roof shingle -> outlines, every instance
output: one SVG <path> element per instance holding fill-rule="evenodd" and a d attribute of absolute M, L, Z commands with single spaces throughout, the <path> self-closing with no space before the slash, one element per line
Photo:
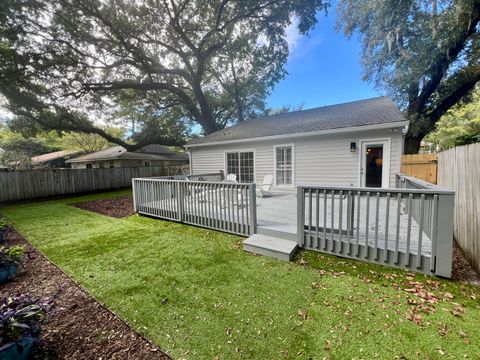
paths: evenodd
<path fill-rule="evenodd" d="M 246 121 L 235 126 L 212 133 L 204 137 L 200 137 L 190 142 L 187 146 L 235 140 L 248 139 L 280 135 L 311 132 L 325 130 L 337 129 L 408 121 L 388 96 L 369 99 L 334 105 L 325 106 L 316 108 L 285 113 L 257 118 Z"/>

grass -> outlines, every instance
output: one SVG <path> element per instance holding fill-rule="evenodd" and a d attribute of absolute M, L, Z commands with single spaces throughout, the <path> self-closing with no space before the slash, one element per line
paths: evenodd
<path fill-rule="evenodd" d="M 4 207 L 2 211 L 24 236 L 51 260 L 79 282 L 96 298 L 176 359 L 303 359 L 440 358 L 476 358 L 480 352 L 480 289 L 471 286 L 311 252 L 302 252 L 293 264 L 245 253 L 241 250 L 242 238 L 235 236 L 170 222 L 135 216 L 124 219 L 114 219 L 69 206 L 73 202 L 120 195 L 125 192 L 117 192 Z"/>

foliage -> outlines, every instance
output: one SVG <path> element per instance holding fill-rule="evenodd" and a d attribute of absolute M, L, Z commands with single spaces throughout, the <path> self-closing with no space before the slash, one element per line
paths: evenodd
<path fill-rule="evenodd" d="M 405 111 L 410 120 L 409 132 L 406 143 L 406 153 L 417 153 L 421 141 L 426 134 L 434 129 L 435 124 L 451 107 L 470 94 L 475 85 L 480 79 L 480 0 L 437 0 L 433 1 L 413 0 L 406 1 L 388 0 L 367 0 L 363 1 L 349 0 L 340 0 L 338 8 L 339 19 L 338 26 L 348 37 L 359 33 L 362 43 L 361 61 L 364 71 L 364 79 L 373 83 L 378 89 L 387 91 Z"/>
<path fill-rule="evenodd" d="M 9 224 L 7 220 L 2 218 L 0 218 L 0 230 L 5 228 L 10 226 L 9 225 Z"/>
<path fill-rule="evenodd" d="M 293 264 L 243 252 L 241 237 L 172 222 L 136 216 L 123 219 L 114 219 L 72 207 L 67 204 L 127 194 L 117 192 L 50 201 L 8 206 L 3 211 L 25 237 L 54 263 L 59 266 L 98 300 L 174 358 L 183 359 L 329 359 L 405 359 L 476 358 L 480 352 L 480 327 L 479 288 L 455 282 L 312 252 L 302 252 Z"/>
<path fill-rule="evenodd" d="M 8 266 L 13 263 L 17 263 L 25 253 L 25 248 L 22 246 L 14 246 L 9 248 L 5 247 L 1 247 L 0 250 L 0 267 L 3 267 Z"/>
<path fill-rule="evenodd" d="M 0 306 L 0 346 L 13 342 L 22 338 L 38 338 L 40 335 L 40 327 L 41 321 L 45 319 L 47 312 L 50 311 L 53 305 L 54 297 L 47 300 L 36 298 L 29 294 L 20 294 L 12 297 L 6 297 L 1 299 Z"/>
<path fill-rule="evenodd" d="M 184 119 L 197 124 L 208 134 L 236 121 L 240 121 L 263 110 L 265 98 L 269 91 L 285 74 L 285 66 L 288 56 L 288 45 L 285 39 L 285 29 L 296 17 L 301 32 L 305 33 L 315 25 L 317 12 L 328 7 L 320 0 L 271 0 L 162 1 L 47 0 L 4 0 L 0 7 L 0 91 L 7 100 L 9 109 L 31 127 L 46 129 L 95 133 L 130 150 L 136 149 L 148 142 L 161 142 L 166 145 L 178 145 L 177 131 L 159 131 L 156 141 L 146 134 L 152 127 L 145 125 L 138 143 L 133 145 L 108 134 L 93 123 L 98 120 L 108 121 L 118 112 L 116 107 L 123 90 L 137 91 L 142 101 L 140 106 L 135 105 L 133 119 L 141 118 L 149 107 L 148 117 L 161 126 L 176 125 Z"/>
<path fill-rule="evenodd" d="M 424 139 L 438 146 L 440 150 L 448 149 L 457 146 L 480 142 L 480 91 L 476 91 L 470 102 L 458 104 L 442 117 L 436 125 L 435 130 Z"/>

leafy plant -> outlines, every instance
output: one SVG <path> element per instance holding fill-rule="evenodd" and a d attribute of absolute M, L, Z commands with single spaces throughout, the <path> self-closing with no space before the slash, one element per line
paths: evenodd
<path fill-rule="evenodd" d="M 0 218 L 0 229 L 3 229 L 9 227 L 9 223 L 4 219 Z"/>
<path fill-rule="evenodd" d="M 10 264 L 18 262 L 25 252 L 25 248 L 22 246 L 15 246 L 8 248 L 4 247 L 0 248 L 0 267 L 10 265 Z"/>
<path fill-rule="evenodd" d="M 41 321 L 45 319 L 47 313 L 53 308 L 54 297 L 44 300 L 32 297 L 30 294 L 22 294 L 14 296 L 2 298 L 0 308 L 0 346 L 13 342 L 25 337 L 34 338 L 38 338 L 40 333 L 40 327 Z"/>

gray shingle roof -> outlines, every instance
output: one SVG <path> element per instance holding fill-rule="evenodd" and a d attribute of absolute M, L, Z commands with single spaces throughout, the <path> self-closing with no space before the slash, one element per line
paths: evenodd
<path fill-rule="evenodd" d="M 161 145 L 151 144 L 153 145 L 148 145 L 134 152 L 129 152 L 121 146 L 116 146 L 100 151 L 83 156 L 68 160 L 67 163 L 80 162 L 121 159 L 128 160 L 188 160 L 188 154 L 184 153 L 177 153 L 170 150 L 166 147 Z"/>
<path fill-rule="evenodd" d="M 317 131 L 337 129 L 399 122 L 403 122 L 407 120 L 388 96 L 369 99 L 334 105 L 325 106 L 316 108 L 285 113 L 252 119 L 239 124 L 196 139 L 189 143 L 188 146 L 217 142 L 255 138 L 298 133 L 305 133 Z"/>

